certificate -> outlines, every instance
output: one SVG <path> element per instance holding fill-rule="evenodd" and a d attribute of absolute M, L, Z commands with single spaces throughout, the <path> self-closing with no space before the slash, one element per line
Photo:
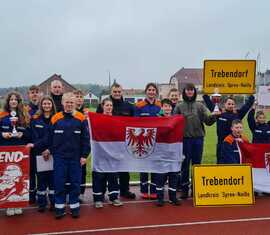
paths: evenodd
<path fill-rule="evenodd" d="M 36 155 L 37 171 L 37 172 L 52 171 L 53 169 L 53 159 L 52 155 L 50 155 L 48 160 L 46 161 L 45 161 L 43 156 L 42 155 L 38 155 L 37 157 Z"/>

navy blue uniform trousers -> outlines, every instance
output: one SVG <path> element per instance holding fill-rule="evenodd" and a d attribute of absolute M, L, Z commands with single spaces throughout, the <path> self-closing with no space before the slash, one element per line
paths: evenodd
<path fill-rule="evenodd" d="M 183 142 L 183 153 L 185 157 L 185 158 L 182 164 L 181 171 L 181 190 L 187 192 L 189 189 L 190 184 L 189 175 L 190 167 L 190 163 L 192 163 L 192 165 L 197 164 L 201 164 L 202 157 L 203 151 L 203 145 L 204 141 L 203 137 L 189 138 L 184 137 Z"/>
<path fill-rule="evenodd" d="M 119 192 L 118 174 L 117 173 L 113 173 L 101 172 L 92 171 L 93 192 L 93 196 L 94 202 L 100 201 L 104 201 L 104 195 L 106 191 L 107 185 L 108 183 L 108 190 L 109 200 L 112 201 L 113 201 L 118 198 Z"/>
<path fill-rule="evenodd" d="M 80 190 L 81 178 L 81 167 L 79 159 L 61 158 L 63 157 L 58 156 L 54 156 L 54 174 L 55 196 L 55 209 L 61 211 L 59 212 L 64 212 L 64 210 L 66 199 L 66 193 L 65 184 L 68 180 L 70 182 L 69 197 L 69 205 L 72 211 L 73 210 L 79 210 L 80 206 L 79 201 Z"/>

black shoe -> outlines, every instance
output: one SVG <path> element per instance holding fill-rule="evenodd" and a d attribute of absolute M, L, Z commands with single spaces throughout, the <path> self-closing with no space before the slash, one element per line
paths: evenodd
<path fill-rule="evenodd" d="M 75 211 L 71 211 L 71 214 L 72 218 L 79 218 L 80 217 L 80 213 L 79 210 L 73 210 Z"/>
<path fill-rule="evenodd" d="M 41 206 L 38 208 L 38 212 L 43 213 L 45 212 L 46 208 L 47 207 Z"/>
<path fill-rule="evenodd" d="M 180 198 L 183 199 L 187 199 L 189 195 L 188 192 L 189 191 L 182 191 L 181 194 Z"/>
<path fill-rule="evenodd" d="M 165 203 L 164 200 L 159 200 L 156 202 L 156 206 L 161 207 L 163 207 Z"/>
<path fill-rule="evenodd" d="M 120 196 L 128 199 L 135 199 L 136 198 L 136 194 L 129 191 L 125 193 L 121 193 Z"/>
<path fill-rule="evenodd" d="M 171 204 L 177 206 L 181 205 L 182 203 L 182 199 L 177 199 L 174 201 L 170 201 Z"/>
<path fill-rule="evenodd" d="M 55 211 L 55 219 L 59 219 L 63 218 L 66 214 L 67 213 L 63 212 Z"/>

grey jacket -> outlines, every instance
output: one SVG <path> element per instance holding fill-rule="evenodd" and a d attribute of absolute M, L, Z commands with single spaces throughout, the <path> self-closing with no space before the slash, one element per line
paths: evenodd
<path fill-rule="evenodd" d="M 174 114 L 182 114 L 185 118 L 185 124 L 184 137 L 201 137 L 205 136 L 204 123 L 209 126 L 215 123 L 216 119 L 216 117 L 212 115 L 208 115 L 206 107 L 201 103 L 196 101 L 184 101 L 181 103 L 177 104 L 177 105 L 174 110 Z"/>

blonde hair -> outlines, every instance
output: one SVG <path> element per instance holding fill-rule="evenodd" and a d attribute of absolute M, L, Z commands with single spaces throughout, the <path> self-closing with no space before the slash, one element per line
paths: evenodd
<path fill-rule="evenodd" d="M 62 97 L 62 102 L 66 99 L 75 99 L 76 98 L 74 93 L 72 92 L 66 92 L 68 93 L 64 93 Z"/>

